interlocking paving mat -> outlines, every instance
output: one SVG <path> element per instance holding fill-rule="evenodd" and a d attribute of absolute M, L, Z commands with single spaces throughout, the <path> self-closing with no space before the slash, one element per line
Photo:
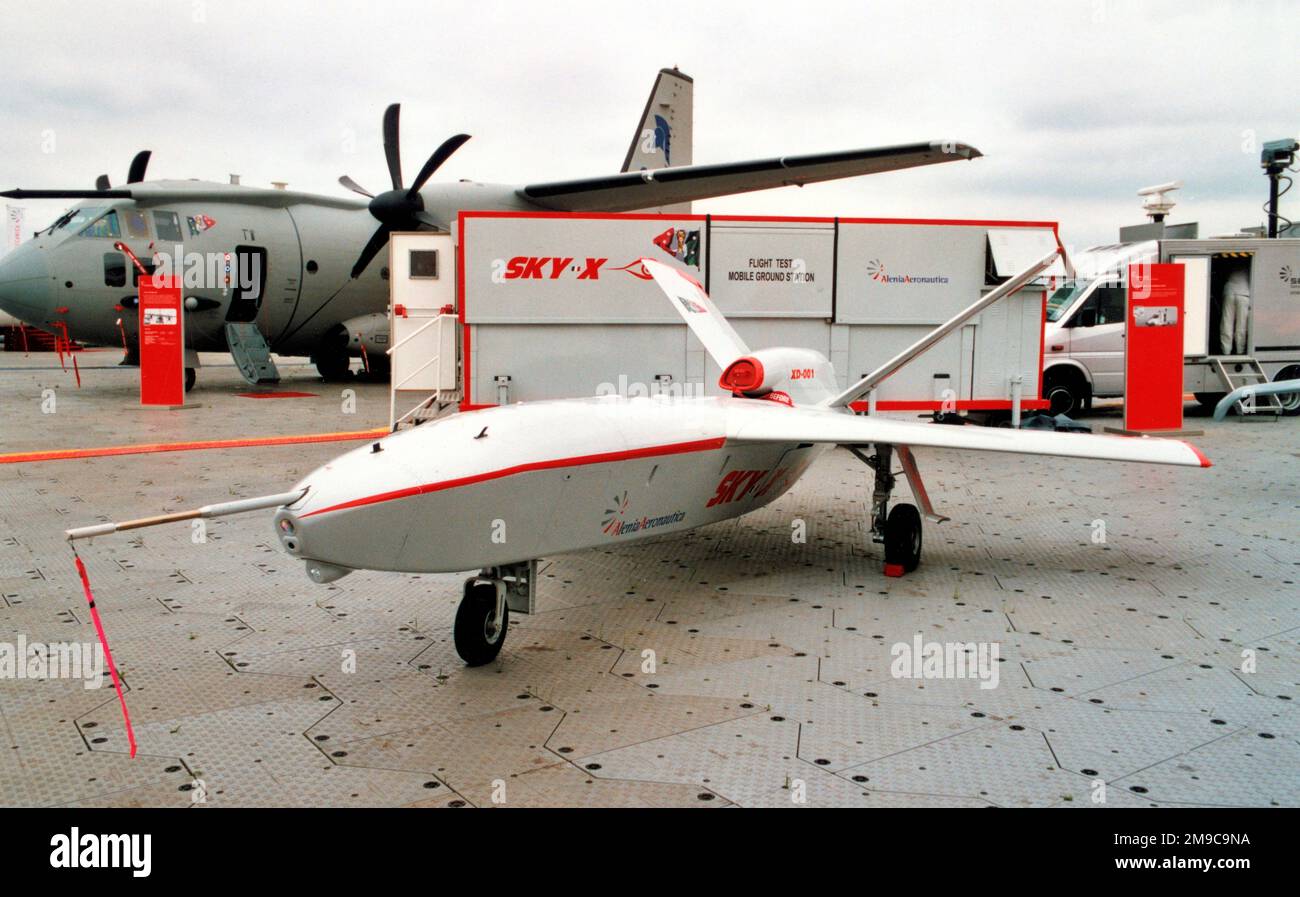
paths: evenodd
<path fill-rule="evenodd" d="M 81 548 L 125 688 L 140 752 L 131 760 L 114 690 L 73 680 L 0 679 L 0 802 L 7 805 L 818 806 L 997 806 L 1300 805 L 1300 531 L 1297 422 L 1194 421 L 1207 435 L 1196 440 L 1217 465 L 1208 471 L 929 451 L 917 453 L 932 497 L 951 522 L 927 526 L 924 562 L 914 575 L 887 579 L 867 534 L 870 472 L 845 450 L 828 454 L 790 495 L 756 514 L 685 535 L 543 559 L 538 615 L 515 615 L 499 661 L 467 670 L 452 647 L 451 627 L 464 576 L 361 573 L 318 587 L 274 543 L 267 514 L 207 522 L 205 542 L 185 525 L 99 539 Z M 62 529 L 280 490 L 346 446 L 303 445 L 0 466 L 0 644 L 97 641 Z M 290 402 L 247 402 L 233 370 L 204 368 L 192 399 L 203 408 L 173 413 L 137 410 L 128 374 L 94 369 L 79 393 L 59 370 L 0 372 L 3 451 L 382 427 L 388 395 L 378 384 L 324 384 L 291 367 L 281 388 L 317 394 Z M 997 687 L 969 678 L 898 678 L 894 654 L 917 639 L 996 649 Z M 41 414 L 42 388 L 60 396 L 56 414 Z M 807 542 L 792 542 L 794 521 L 805 521 Z"/>

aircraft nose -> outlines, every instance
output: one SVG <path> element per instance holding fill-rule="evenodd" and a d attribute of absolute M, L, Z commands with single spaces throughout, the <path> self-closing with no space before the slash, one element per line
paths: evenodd
<path fill-rule="evenodd" d="M 19 247 L 0 260 L 0 309 L 26 323 L 40 325 L 52 318 L 52 306 L 53 291 L 44 251 L 29 244 Z"/>
<path fill-rule="evenodd" d="M 274 524 L 277 536 L 284 550 L 290 555 L 305 561 L 307 574 L 313 581 L 319 584 L 331 582 L 351 572 L 350 568 L 339 566 L 320 559 L 323 555 L 330 558 L 333 554 L 328 537 L 322 538 L 320 533 L 309 534 L 313 523 L 303 517 L 310 517 L 310 513 L 304 514 L 311 505 L 310 491 L 308 497 L 298 504 L 295 511 L 287 507 L 281 508 L 274 517 Z"/>

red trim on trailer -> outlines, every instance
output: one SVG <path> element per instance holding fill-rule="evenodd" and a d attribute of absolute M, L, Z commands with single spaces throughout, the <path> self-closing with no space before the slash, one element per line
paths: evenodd
<path fill-rule="evenodd" d="M 639 213 L 589 213 L 506 211 L 462 211 L 458 214 L 461 222 L 466 218 L 526 218 L 606 220 L 671 220 L 702 221 L 708 218 L 715 222 L 755 222 L 833 224 L 836 217 L 808 216 L 769 216 Z M 838 217 L 839 223 L 864 224 L 891 224 L 947 226 L 1019 227 L 1056 230 L 1056 223 L 1048 221 L 1017 221 L 993 219 L 940 219 L 865 217 Z"/>
<path fill-rule="evenodd" d="M 884 400 L 877 402 L 877 411 L 941 411 L 944 404 L 939 401 Z M 970 400 L 958 400 L 955 404 L 955 410 L 977 411 L 988 410 L 1011 410 L 1012 401 L 1004 399 L 972 399 Z M 1022 399 L 1021 409 L 1036 410 L 1048 408 L 1050 404 L 1046 399 Z M 850 403 L 849 407 L 856 412 L 866 412 L 870 404 L 865 401 Z"/>
<path fill-rule="evenodd" d="M 494 471 L 400 489 L 352 500 L 323 508 L 301 515 L 304 519 L 315 515 L 411 497 L 475 484 L 527 472 L 614 462 L 643 458 L 695 452 L 717 450 L 725 444 L 725 436 L 708 439 L 628 450 L 526 463 Z"/>
<path fill-rule="evenodd" d="M 887 400 L 877 402 L 877 411 L 942 411 L 942 402 L 930 400 Z M 973 399 L 971 400 L 958 400 L 955 404 L 956 410 L 975 411 L 1008 410 L 1012 409 L 1012 401 L 1005 399 Z M 1040 398 L 1022 398 L 1021 407 L 1026 410 L 1044 410 L 1050 407 L 1050 401 Z M 498 407 L 498 403 L 468 404 L 461 403 L 461 411 L 472 411 Z M 850 404 L 851 411 L 865 412 L 869 405 L 864 400 Z"/>
<path fill-rule="evenodd" d="M 466 323 L 465 300 L 464 244 L 466 212 L 459 211 L 456 239 L 457 314 L 462 333 L 462 355 L 461 364 L 462 398 L 460 405 L 460 411 L 474 410 L 474 406 L 471 401 L 471 348 L 470 328 Z"/>

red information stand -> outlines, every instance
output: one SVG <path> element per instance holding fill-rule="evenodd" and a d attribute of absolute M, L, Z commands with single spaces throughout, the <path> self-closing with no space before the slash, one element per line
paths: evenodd
<path fill-rule="evenodd" d="M 1150 433 L 1163 434 L 1183 433 L 1184 269 L 1182 264 L 1136 264 L 1129 267 L 1125 349 L 1125 432 L 1132 434 Z"/>
<path fill-rule="evenodd" d="M 139 277 L 139 346 L 141 397 L 141 405 L 180 406 L 184 404 L 185 391 L 183 303 L 179 284 L 173 279 L 157 279 L 152 275 Z"/>

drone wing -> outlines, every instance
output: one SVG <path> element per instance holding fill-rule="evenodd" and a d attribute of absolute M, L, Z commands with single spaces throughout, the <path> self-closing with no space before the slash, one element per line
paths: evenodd
<path fill-rule="evenodd" d="M 931 424 L 855 415 L 828 409 L 788 407 L 766 402 L 747 400 L 728 405 L 727 439 L 734 442 L 829 443 L 851 445 L 882 444 L 1065 457 L 1197 467 L 1211 467 L 1209 459 L 1190 443 L 1172 439 L 1031 431 L 1016 429 Z"/>

